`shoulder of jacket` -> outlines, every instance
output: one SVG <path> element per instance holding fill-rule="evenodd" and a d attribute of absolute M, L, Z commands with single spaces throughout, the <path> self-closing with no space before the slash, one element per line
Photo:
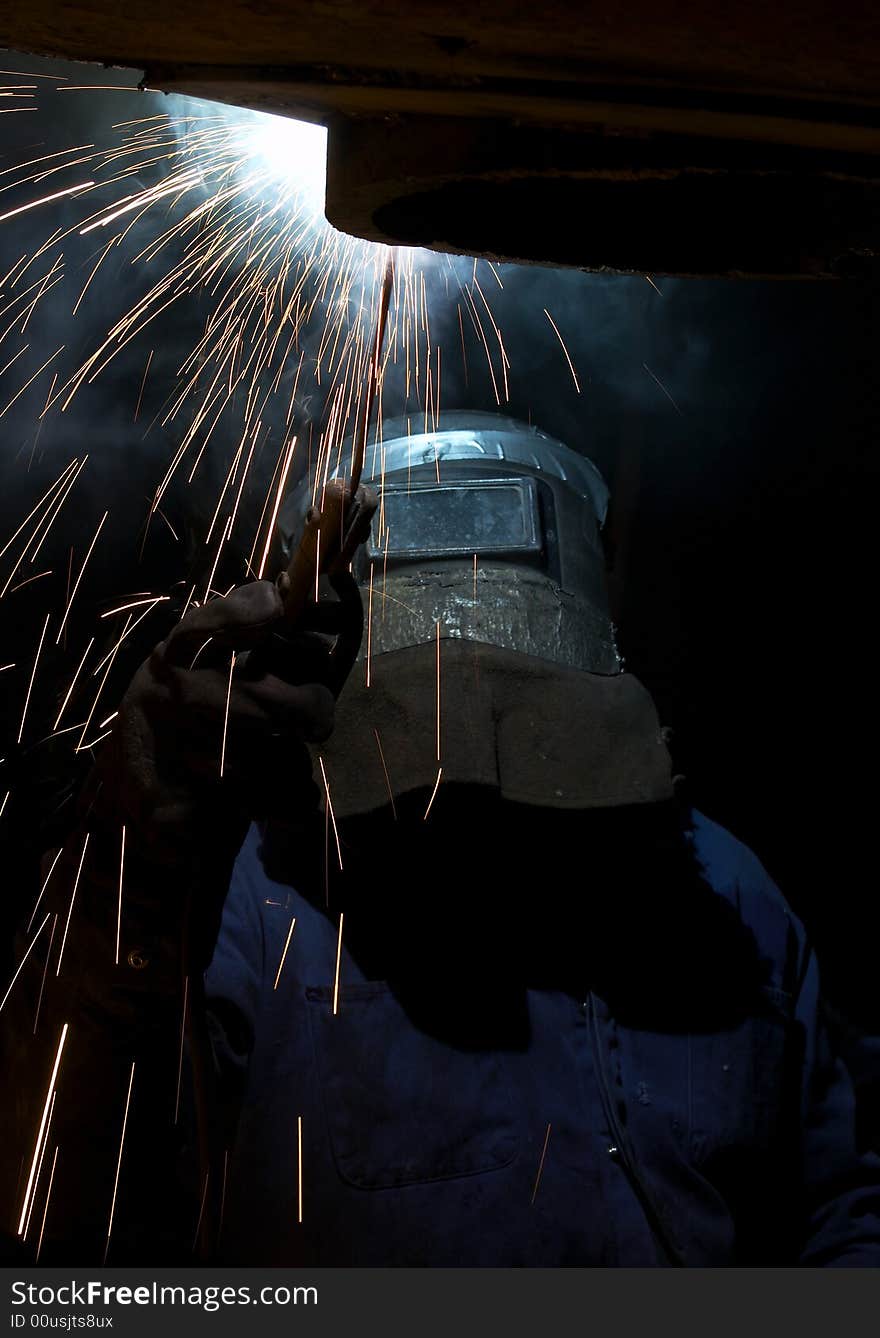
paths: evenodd
<path fill-rule="evenodd" d="M 688 836 L 705 879 L 715 891 L 734 905 L 743 921 L 751 928 L 759 942 L 776 956 L 778 952 L 790 953 L 795 935 L 799 955 L 806 945 L 806 932 L 781 891 L 752 849 L 718 823 L 696 810 L 692 810 Z"/>

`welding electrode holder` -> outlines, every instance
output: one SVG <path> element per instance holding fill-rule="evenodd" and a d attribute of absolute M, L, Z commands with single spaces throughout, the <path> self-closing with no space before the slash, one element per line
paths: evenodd
<path fill-rule="evenodd" d="M 312 506 L 306 515 L 303 535 L 286 571 L 279 576 L 277 586 L 284 605 L 285 622 L 293 630 L 335 635 L 335 644 L 330 652 L 331 689 L 337 697 L 359 653 L 363 632 L 363 609 L 358 586 L 350 570 L 357 548 L 368 539 L 379 496 L 373 489 L 360 484 L 354 491 L 342 479 L 332 479 L 325 485 L 321 508 Z M 338 599 L 330 600 L 320 598 L 320 580 L 323 575 Z"/>
<path fill-rule="evenodd" d="M 271 671 L 292 684 L 322 681 L 337 698 L 353 666 L 362 644 L 364 617 L 360 591 L 350 569 L 357 550 L 367 539 L 378 504 L 378 494 L 363 484 L 354 491 L 343 480 L 333 479 L 326 484 L 321 507 L 311 507 L 306 515 L 302 538 L 286 570 L 280 574 L 276 582 L 285 613 L 264 649 L 249 652 L 247 673 L 263 672 L 271 662 Z M 328 585 L 335 598 L 326 597 Z"/>

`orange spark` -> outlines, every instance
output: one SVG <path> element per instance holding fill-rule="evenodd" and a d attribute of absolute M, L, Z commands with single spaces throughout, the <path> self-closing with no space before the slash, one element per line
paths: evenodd
<path fill-rule="evenodd" d="M 113 659 L 122 643 L 135 629 L 139 624 L 160 602 L 164 602 L 168 597 L 163 596 L 149 601 L 149 606 L 133 622 L 128 618 L 122 633 L 118 640 L 107 654 L 98 664 L 92 672 L 94 678 L 108 661 Z"/>
<path fill-rule="evenodd" d="M 548 1123 L 540 1161 L 531 1198 L 531 1203 L 533 1206 L 541 1176 L 552 1124 Z"/>
<path fill-rule="evenodd" d="M 297 1139 L 298 1155 L 297 1160 L 298 1174 L 297 1178 L 298 1184 L 298 1223 L 302 1223 L 303 1218 L 302 1215 L 302 1116 L 297 1116 Z"/>
<path fill-rule="evenodd" d="M 127 1122 L 136 1062 L 132 1061 L 128 1090 L 126 1100 L 113 1192 L 103 1259 L 103 1263 L 106 1265 L 115 1210 Z"/>
<path fill-rule="evenodd" d="M 426 821 L 428 817 L 435 798 L 437 793 L 442 775 L 442 765 L 438 770 L 438 772 L 434 788 L 429 801 L 423 820 Z"/>
<path fill-rule="evenodd" d="M 368 689 L 371 684 L 371 653 L 372 631 L 373 601 L 374 565 L 371 561 L 370 566 L 368 607 L 367 640 L 366 665 L 366 678 L 365 685 Z"/>
<path fill-rule="evenodd" d="M 322 757 L 319 756 L 319 762 L 321 769 L 324 782 L 327 807 L 332 823 L 336 842 L 338 859 L 340 871 L 342 870 L 343 866 L 340 841 L 331 799 L 329 785 Z"/>
<path fill-rule="evenodd" d="M 72 693 L 79 674 L 96 638 L 92 637 L 88 645 L 76 670 L 53 726 L 53 733 L 57 728 L 59 723 L 63 715 Z"/>
<path fill-rule="evenodd" d="M 26 928 L 25 933 L 29 932 L 41 900 L 59 859 L 63 851 L 63 847 L 57 851 L 33 909 L 30 919 Z"/>
<path fill-rule="evenodd" d="M 71 897 L 65 928 L 60 947 L 58 961 L 56 969 L 56 978 L 60 973 L 60 969 L 70 923 L 79 880 L 83 865 L 89 840 L 90 833 L 86 832 L 83 848 Z"/>
<path fill-rule="evenodd" d="M 36 1202 L 45 1154 L 48 1144 L 57 1093 L 53 1092 L 43 1144 L 40 1154 L 31 1202 L 24 1228 L 23 1239 L 27 1238 L 32 1213 Z"/>
<path fill-rule="evenodd" d="M 51 613 L 48 613 L 46 617 L 40 638 L 29 682 L 24 704 L 17 740 L 21 744 L 29 701 L 36 673 L 38 663 Z"/>
<path fill-rule="evenodd" d="M 36 1143 L 18 1229 L 18 1235 L 23 1235 L 40 1150 L 46 1128 L 50 1107 L 55 1090 L 55 1084 L 68 1031 L 68 1024 L 64 1023 L 62 1030 L 51 1075 Z"/>
<path fill-rule="evenodd" d="M 285 962 L 288 949 L 290 944 L 297 917 L 293 916 L 291 921 L 276 975 L 273 986 L 273 991 L 277 989 L 283 967 Z"/>
<path fill-rule="evenodd" d="M 287 476 L 293 456 L 297 439 L 294 435 L 290 443 L 277 489 L 275 502 L 269 524 L 262 558 L 258 572 L 257 579 L 262 579 L 274 530 L 276 520 L 283 496 Z"/>
<path fill-rule="evenodd" d="M 25 519 L 0 551 L 0 557 L 2 557 L 31 519 L 47 499 L 61 487 L 68 476 L 76 466 L 77 462 L 75 458 L 67 466 L 40 499 Z"/>
<path fill-rule="evenodd" d="M 375 727 L 374 732 L 387 787 L 393 815 L 396 821 L 397 816 L 393 792 L 378 731 Z"/>
<path fill-rule="evenodd" d="M 218 1240 L 222 1233 L 225 1210 L 226 1190 L 228 1166 L 228 1149 L 224 1149 L 223 1176 L 221 1190 L 221 1197 L 218 1232 Z"/>
<path fill-rule="evenodd" d="M 180 1039 L 177 1084 L 175 1105 L 174 1124 L 178 1124 L 182 1074 L 184 1041 L 188 1002 L 188 991 L 189 977 L 186 976 L 184 982 L 184 990 L 182 1014 Z"/>
<path fill-rule="evenodd" d="M 335 973 L 332 1011 L 335 1016 L 338 1011 L 338 996 L 341 956 L 343 925 L 344 912 L 340 912 Z"/>
<path fill-rule="evenodd" d="M 390 538 L 390 526 L 387 525 L 385 535 L 385 545 L 383 559 L 383 573 L 382 594 L 383 604 L 382 621 L 384 626 L 386 610 L 386 599 L 387 567 Z"/>
<path fill-rule="evenodd" d="M 436 625 L 436 751 L 438 763 L 441 757 L 441 687 L 440 664 L 440 646 L 441 638 L 440 633 L 441 625 L 439 620 Z"/>
<path fill-rule="evenodd" d="M 206 1171 L 204 1185 L 192 1248 L 192 1253 L 196 1250 L 201 1230 L 210 1178 L 210 1169 Z"/>
<path fill-rule="evenodd" d="M 231 693 L 232 681 L 235 664 L 236 655 L 233 650 L 231 658 L 225 709 L 220 765 L 220 777 L 223 778 L 224 770 L 227 734 L 228 720 Z"/>
<path fill-rule="evenodd" d="M 548 311 L 544 308 L 544 313 L 547 317 L 561 346 L 570 370 L 575 386 L 577 393 L 580 394 L 580 387 L 574 366 L 565 344 L 556 324 Z"/>
<path fill-rule="evenodd" d="M 0 222 L 37 207 L 41 205 L 88 188 L 94 186 L 95 182 L 90 180 L 43 197 L 0 215 Z"/>
<path fill-rule="evenodd" d="M 5 994 L 0 1002 L 0 1012 L 1 1012 L 14 986 L 16 981 L 40 935 L 47 922 L 50 917 L 51 912 L 48 912 L 45 917 L 39 929 L 26 950 L 19 965 L 14 974 Z"/>
<path fill-rule="evenodd" d="M 44 966 L 35 1014 L 35 1018 L 33 1031 L 33 1035 L 36 1035 L 41 1005 L 49 963 L 50 961 L 55 932 L 57 927 L 58 915 L 54 913 L 51 933 Z"/>
<path fill-rule="evenodd" d="M 34 562 L 53 525 L 79 477 L 88 459 L 87 454 L 76 468 L 72 476 L 62 484 L 59 496 L 51 502 L 46 513 L 40 520 L 28 544 L 36 537 L 41 525 L 45 527 L 30 556 L 30 563 Z M 72 564 L 73 548 L 70 552 L 70 560 Z M 22 554 L 22 559 L 27 549 L 27 543 Z M 69 574 L 68 576 L 68 591 L 69 589 Z"/>
<path fill-rule="evenodd" d="M 130 620 L 130 615 L 128 615 L 126 628 L 110 654 L 106 668 L 81 733 L 75 749 L 77 753 L 81 748 L 93 746 L 84 744 L 85 735 L 88 731 L 92 718 L 102 693 L 120 645 L 125 636 Z"/>
<path fill-rule="evenodd" d="M 150 371 L 150 366 L 155 350 L 151 348 L 147 361 L 147 365 L 143 370 L 143 379 L 140 383 L 140 392 L 138 396 L 138 404 L 136 404 L 135 411 L 134 422 L 138 421 L 138 414 L 140 411 L 140 402 L 143 398 L 143 389 L 147 382 L 147 372 Z"/>
<path fill-rule="evenodd" d="M 682 412 L 678 405 L 670 393 L 652 370 L 643 361 L 643 367 L 652 378 L 673 406 L 678 414 L 683 417 Z"/>
<path fill-rule="evenodd" d="M 109 514 L 109 510 L 105 510 L 85 557 L 63 616 L 55 644 L 59 644 L 66 620 L 83 576 L 85 569 L 100 533 Z"/>
<path fill-rule="evenodd" d="M 95 275 L 106 257 L 110 248 L 118 240 L 117 236 L 113 236 L 105 246 L 97 262 L 91 272 L 79 296 L 71 314 L 75 316 Z"/>
<path fill-rule="evenodd" d="M 0 418 L 2 418 L 47 366 L 62 352 L 64 345 L 62 345 L 52 354 L 22 386 L 13 397 L 0 412 Z"/>
<path fill-rule="evenodd" d="M 115 964 L 119 965 L 119 953 L 120 943 L 123 878 L 126 832 L 126 827 L 123 823 L 121 835 L 120 869 L 119 873 L 117 925 L 115 953 Z"/>
<path fill-rule="evenodd" d="M 48 575 L 52 574 L 52 569 L 48 569 L 48 570 L 34 575 L 20 582 L 16 585 L 11 587 L 9 591 L 10 594 L 22 588 L 31 583 Z"/>
<path fill-rule="evenodd" d="M 29 344 L 25 344 L 0 370 L 0 376 L 2 376 L 14 363 L 31 346 Z"/>
<path fill-rule="evenodd" d="M 35 1259 L 38 1264 L 40 1255 L 53 1184 L 59 1148 L 57 1144 L 54 1153 L 48 1189 L 43 1214 Z"/>

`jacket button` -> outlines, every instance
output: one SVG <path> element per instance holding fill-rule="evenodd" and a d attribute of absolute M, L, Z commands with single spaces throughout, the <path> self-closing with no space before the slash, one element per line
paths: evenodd
<path fill-rule="evenodd" d="M 607 1148 L 607 1152 L 613 1161 L 620 1161 L 620 1152 L 617 1145 L 612 1144 Z"/>
<path fill-rule="evenodd" d="M 145 968 L 149 963 L 149 959 L 142 949 L 136 948 L 130 951 L 127 955 L 127 963 L 132 969 L 139 970 Z"/>

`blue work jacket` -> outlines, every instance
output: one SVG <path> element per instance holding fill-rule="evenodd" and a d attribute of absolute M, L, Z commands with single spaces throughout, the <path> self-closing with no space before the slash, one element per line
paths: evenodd
<path fill-rule="evenodd" d="M 265 873 L 257 828 L 252 828 L 238 859 L 207 984 L 221 1070 L 244 1091 L 242 1115 L 227 1166 L 220 1254 L 231 1262 L 368 1266 L 723 1266 L 777 1264 L 869 1266 L 880 1263 L 880 1162 L 856 1151 L 853 1090 L 847 1071 L 833 1053 L 822 1016 L 816 962 L 801 926 L 753 853 L 711 820 L 693 812 L 686 836 L 707 885 L 755 944 L 763 969 L 760 986 L 743 1014 L 721 1020 L 695 1003 L 684 1026 L 657 1009 L 622 1015 L 612 990 L 530 987 L 522 993 L 519 1039 L 510 1045 L 447 1038 L 422 1025 L 394 986 L 366 971 L 328 908 Z M 456 980 L 443 985 L 454 1003 Z"/>

